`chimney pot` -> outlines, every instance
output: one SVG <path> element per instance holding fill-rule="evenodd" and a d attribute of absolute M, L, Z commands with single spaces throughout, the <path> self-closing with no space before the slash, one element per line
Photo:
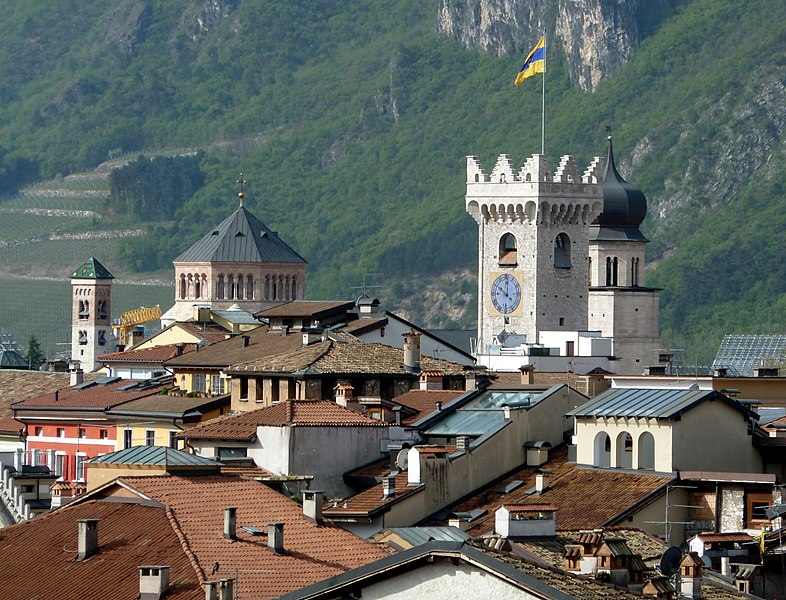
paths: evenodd
<path fill-rule="evenodd" d="M 237 507 L 226 507 L 224 510 L 224 538 L 235 540 L 237 539 L 236 524 L 236 520 Z"/>
<path fill-rule="evenodd" d="M 185 344 L 183 343 L 178 343 L 176 346 L 176 356 L 182 356 L 184 349 Z"/>
<path fill-rule="evenodd" d="M 470 442 L 468 436 L 457 436 L 456 441 L 457 451 L 468 451 Z"/>
<path fill-rule="evenodd" d="M 85 560 L 98 552 L 98 519 L 82 519 L 78 521 L 78 536 L 77 555 L 76 560 L 81 561 Z"/>
<path fill-rule="evenodd" d="M 234 600 L 234 580 L 230 578 L 226 578 L 219 581 L 220 595 L 219 600 Z"/>
<path fill-rule="evenodd" d="M 409 371 L 420 372 L 420 338 L 421 334 L 413 329 L 401 335 L 404 337 L 403 347 L 404 351 L 404 369 Z"/>
<path fill-rule="evenodd" d="M 303 512 L 306 519 L 318 524 L 322 524 L 322 515 L 323 501 L 324 497 L 322 491 L 310 490 L 303 490 Z"/>
<path fill-rule="evenodd" d="M 540 472 L 536 473 L 535 484 L 536 491 L 539 495 L 549 488 L 548 475 L 545 473 Z"/>
<path fill-rule="evenodd" d="M 284 522 L 274 522 L 268 524 L 268 549 L 277 554 L 283 554 L 284 550 L 284 542 L 283 538 L 284 534 Z"/>
<path fill-rule="evenodd" d="M 395 483 L 396 475 L 388 475 L 382 477 L 383 489 L 383 498 L 387 498 L 395 495 Z"/>
<path fill-rule="evenodd" d="M 165 596 L 169 586 L 169 566 L 139 566 L 140 577 L 139 588 L 139 597 L 144 600 L 159 600 Z"/>
<path fill-rule="evenodd" d="M 435 405 L 438 412 L 442 410 L 442 402 L 440 401 L 436 401 Z"/>
<path fill-rule="evenodd" d="M 71 371 L 70 378 L 70 385 L 73 386 L 82 384 L 84 380 L 84 371 L 80 368 L 76 368 Z"/>

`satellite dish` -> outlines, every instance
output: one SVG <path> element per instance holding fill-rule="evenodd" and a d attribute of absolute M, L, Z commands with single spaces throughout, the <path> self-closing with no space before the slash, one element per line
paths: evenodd
<path fill-rule="evenodd" d="M 660 560 L 659 567 L 662 574 L 667 577 L 671 577 L 677 570 L 681 559 L 682 559 L 682 552 L 679 547 L 674 547 L 674 546 L 667 549 L 663 554 Z"/>
<path fill-rule="evenodd" d="M 408 464 L 408 454 L 409 448 L 404 448 L 398 452 L 397 457 L 395 463 L 398 468 L 402 471 L 406 471 Z"/>
<path fill-rule="evenodd" d="M 698 384 L 694 383 L 687 389 L 690 391 L 699 391 L 700 388 L 699 388 Z"/>

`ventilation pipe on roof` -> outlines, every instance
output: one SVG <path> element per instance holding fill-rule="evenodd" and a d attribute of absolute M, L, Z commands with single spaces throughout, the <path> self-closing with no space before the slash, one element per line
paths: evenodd
<path fill-rule="evenodd" d="M 236 524 L 237 507 L 226 507 L 224 510 L 224 537 L 228 539 L 235 540 L 237 539 Z"/>
<path fill-rule="evenodd" d="M 277 554 L 283 554 L 284 550 L 284 522 L 281 522 L 268 523 L 268 549 Z"/>
<path fill-rule="evenodd" d="M 140 600 L 161 600 L 166 594 L 169 587 L 169 566 L 139 566 L 140 579 L 139 584 L 139 596 Z"/>
<path fill-rule="evenodd" d="M 305 518 L 310 521 L 320 524 L 322 523 L 323 493 L 321 491 L 309 490 L 303 490 L 303 513 Z"/>
<path fill-rule="evenodd" d="M 98 552 L 98 519 L 82 519 L 78 521 L 78 530 L 77 561 L 83 561 Z"/>

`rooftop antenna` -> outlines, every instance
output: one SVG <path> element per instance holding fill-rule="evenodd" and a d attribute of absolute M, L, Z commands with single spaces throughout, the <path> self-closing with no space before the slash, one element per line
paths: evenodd
<path fill-rule="evenodd" d="M 362 289 L 362 296 L 368 296 L 368 289 L 377 289 L 383 287 L 380 285 L 369 285 L 367 282 L 367 277 L 379 277 L 383 274 L 379 273 L 364 273 L 362 279 L 362 286 L 354 286 L 350 289 Z"/>
<path fill-rule="evenodd" d="M 243 189 L 244 184 L 248 182 L 244 178 L 243 172 L 240 172 L 239 179 L 235 182 L 240 185 L 240 190 L 238 194 L 239 202 L 239 207 L 243 207 L 243 202 L 245 195 Z"/>

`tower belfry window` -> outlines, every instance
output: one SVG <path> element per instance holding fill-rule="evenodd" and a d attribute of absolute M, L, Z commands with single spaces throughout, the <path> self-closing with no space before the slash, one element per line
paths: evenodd
<path fill-rule="evenodd" d="M 517 242 L 515 236 L 509 233 L 505 233 L 500 239 L 499 256 L 499 262 L 500 266 L 515 266 L 517 263 Z"/>
<path fill-rule="evenodd" d="M 555 268 L 568 269 L 572 268 L 571 257 L 571 243 L 570 239 L 566 233 L 561 233 L 556 236 L 554 246 L 554 264 Z"/>

